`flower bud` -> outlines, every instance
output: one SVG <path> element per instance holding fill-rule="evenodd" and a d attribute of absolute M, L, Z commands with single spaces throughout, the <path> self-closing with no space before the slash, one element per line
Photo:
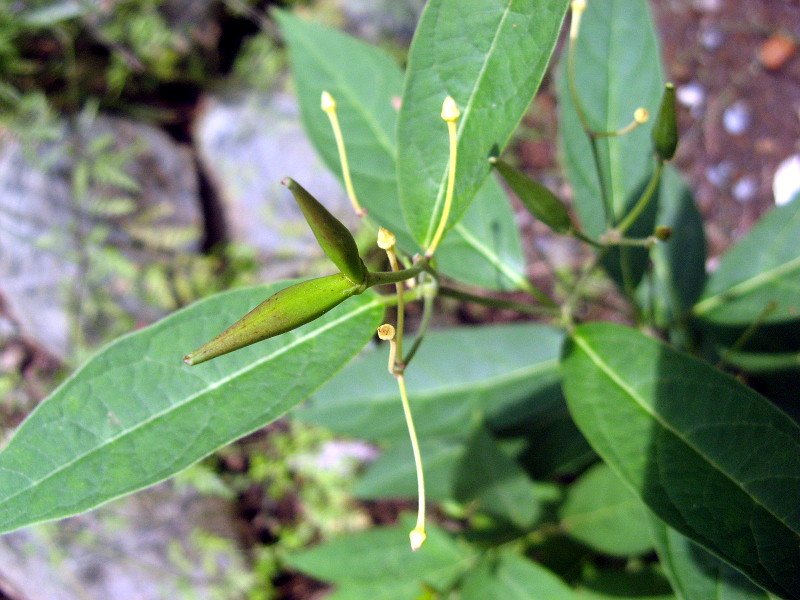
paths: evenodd
<path fill-rule="evenodd" d="M 294 196 L 323 251 L 341 271 L 353 282 L 359 284 L 364 282 L 367 270 L 359 255 L 357 245 L 350 231 L 306 190 L 291 178 L 287 177 L 282 180 L 282 184 L 287 186 Z"/>
<path fill-rule="evenodd" d="M 377 332 L 379 338 L 385 341 L 394 339 L 395 335 L 395 330 L 394 326 L 388 323 L 385 323 L 378 327 Z"/>
<path fill-rule="evenodd" d="M 674 156 L 678 142 L 678 132 L 676 114 L 676 101 L 675 88 L 672 83 L 666 83 L 658 114 L 652 130 L 652 140 L 656 155 L 663 161 L 670 160 Z"/>
<path fill-rule="evenodd" d="M 672 236 L 673 232 L 673 228 L 666 226 L 657 226 L 654 231 L 654 236 L 660 241 L 665 242 L 669 240 Z"/>
<path fill-rule="evenodd" d="M 566 233 L 573 229 L 573 223 L 565 205 L 545 186 L 533 180 L 497 157 L 492 157 L 489 162 L 495 167 L 529 212 L 546 225 L 558 233 Z"/>
<path fill-rule="evenodd" d="M 319 317 L 351 296 L 361 293 L 365 287 L 356 285 L 342 273 L 335 274 L 298 283 L 284 289 L 271 296 L 214 339 L 184 357 L 184 362 L 192 366 L 263 340 L 279 335 L 301 326 Z"/>

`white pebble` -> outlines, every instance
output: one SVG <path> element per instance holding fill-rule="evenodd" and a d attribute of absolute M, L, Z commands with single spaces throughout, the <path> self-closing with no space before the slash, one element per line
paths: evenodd
<path fill-rule="evenodd" d="M 701 110 L 705 100 L 705 90 L 699 83 L 691 82 L 680 86 L 676 90 L 676 98 L 679 103 L 689 108 L 693 116 L 698 116 Z"/>
<path fill-rule="evenodd" d="M 751 120 L 751 112 L 747 105 L 741 101 L 737 101 L 725 110 L 723 116 L 723 124 L 727 132 L 733 135 L 739 135 L 745 132 L 749 125 Z"/>
<path fill-rule="evenodd" d="M 752 199 L 755 195 L 758 189 L 758 183 L 755 177 L 751 176 L 744 176 L 735 183 L 732 189 L 732 193 L 735 199 L 740 202 L 746 202 Z"/>
<path fill-rule="evenodd" d="M 790 202 L 800 191 L 800 154 L 795 154 L 782 161 L 775 173 L 773 181 L 773 192 L 776 205 L 781 206 Z"/>

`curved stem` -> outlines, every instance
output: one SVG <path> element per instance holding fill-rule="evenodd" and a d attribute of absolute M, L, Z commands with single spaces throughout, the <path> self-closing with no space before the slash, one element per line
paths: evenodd
<path fill-rule="evenodd" d="M 416 353 L 427 332 L 433 312 L 433 301 L 437 294 L 438 289 L 438 285 L 435 279 L 429 284 L 427 284 L 423 296 L 423 315 L 413 343 L 406 357 L 402 359 L 403 365 L 408 365 Z"/>
<path fill-rule="evenodd" d="M 442 214 L 437 230 L 431 243 L 425 254 L 429 259 L 433 255 L 439 244 L 444 232 L 452 205 L 456 167 L 456 149 L 457 143 L 456 126 L 455 122 L 448 122 L 448 128 L 450 143 L 450 153 L 448 167 L 448 176 L 446 193 L 444 206 Z"/>
<path fill-rule="evenodd" d="M 567 77 L 569 94 L 582 127 L 589 141 L 593 160 L 598 180 L 606 221 L 609 226 L 613 225 L 615 217 L 612 205 L 606 187 L 605 178 L 600 159 L 597 136 L 589 123 L 587 115 L 581 103 L 577 90 L 575 71 L 575 48 L 579 31 L 580 22 L 585 5 L 578 6 L 573 1 L 572 22 L 567 51 Z"/>
<path fill-rule="evenodd" d="M 411 546 L 414 551 L 418 550 L 426 538 L 425 527 L 425 520 L 426 504 L 424 474 L 422 466 L 421 454 L 408 399 L 404 375 L 401 373 L 396 376 L 400 392 L 403 409 L 409 434 L 411 441 L 415 464 L 418 487 L 418 512 L 416 526 L 410 533 Z"/>
<path fill-rule="evenodd" d="M 633 208 L 624 218 L 616 228 L 620 234 L 624 234 L 634 223 L 636 220 L 646 208 L 654 195 L 658 185 L 663 168 L 664 160 L 657 159 L 655 168 L 653 172 L 646 188 L 642 195 Z"/>
<path fill-rule="evenodd" d="M 440 295 L 463 301 L 501 309 L 508 309 L 527 314 L 553 316 L 558 316 L 560 313 L 556 308 L 536 306 L 513 301 L 476 295 L 446 286 L 440 286 L 439 291 Z"/>

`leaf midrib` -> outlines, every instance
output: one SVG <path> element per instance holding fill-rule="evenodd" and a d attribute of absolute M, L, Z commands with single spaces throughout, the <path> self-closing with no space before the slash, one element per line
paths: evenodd
<path fill-rule="evenodd" d="M 678 430 L 669 423 L 659 414 L 651 409 L 643 399 L 639 397 L 631 387 L 617 375 L 615 371 L 593 350 L 588 341 L 577 335 L 573 335 L 573 340 L 578 344 L 601 371 L 639 406 L 643 412 L 680 440 L 698 456 L 737 487 L 756 505 L 760 507 L 777 521 L 782 524 L 790 531 L 797 533 L 789 524 L 777 515 L 758 498 L 745 489 L 742 485 L 725 470 L 693 444 Z"/>
<path fill-rule="evenodd" d="M 132 427 L 122 430 L 115 435 L 88 450 L 77 455 L 72 459 L 37 480 L 33 480 L 29 485 L 6 497 L 0 503 L 0 507 L 6 505 L 15 498 L 38 486 L 43 482 L 55 476 L 81 461 L 141 428 L 181 407 L 235 379 L 271 360 L 275 359 L 301 344 L 318 336 L 332 328 L 372 308 L 379 306 L 380 302 L 374 299 L 323 326 L 295 339 L 290 343 L 234 372 L 197 392 L 188 396 L 182 401 L 166 408 L 137 423 Z M 157 362 L 145 357 L 145 361 Z"/>
<path fill-rule="evenodd" d="M 778 280 L 783 276 L 791 274 L 795 271 L 800 271 L 800 256 L 767 270 L 763 271 L 697 303 L 692 311 L 699 316 L 712 310 L 727 302 L 733 300 Z"/>

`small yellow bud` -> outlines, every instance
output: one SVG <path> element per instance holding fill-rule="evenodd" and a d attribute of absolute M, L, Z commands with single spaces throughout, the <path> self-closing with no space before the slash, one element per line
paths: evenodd
<path fill-rule="evenodd" d="M 571 4 L 571 8 L 573 12 L 583 12 L 586 8 L 586 0 L 572 0 Z"/>
<path fill-rule="evenodd" d="M 650 114 L 646 108 L 640 107 L 635 110 L 634 115 L 634 121 L 639 124 L 644 124 L 649 120 Z"/>
<path fill-rule="evenodd" d="M 418 528 L 414 528 L 409 534 L 411 549 L 416 552 L 418 550 L 419 550 L 424 543 L 427 537 L 424 529 Z"/>
<path fill-rule="evenodd" d="M 380 227 L 378 232 L 377 239 L 377 243 L 378 247 L 384 250 L 390 250 L 395 247 L 396 241 L 396 236 L 392 232 L 387 229 Z"/>
<path fill-rule="evenodd" d="M 441 118 L 448 122 L 453 122 L 457 121 L 461 114 L 454 100 L 451 96 L 447 96 L 444 101 L 442 107 Z"/>
<path fill-rule="evenodd" d="M 337 106 L 336 102 L 332 96 L 326 91 L 323 91 L 321 95 L 321 109 L 327 113 L 329 113 L 336 110 Z"/>
<path fill-rule="evenodd" d="M 394 339 L 395 335 L 395 327 L 388 323 L 385 323 L 378 327 L 377 331 L 378 335 L 381 340 L 390 340 Z"/>

